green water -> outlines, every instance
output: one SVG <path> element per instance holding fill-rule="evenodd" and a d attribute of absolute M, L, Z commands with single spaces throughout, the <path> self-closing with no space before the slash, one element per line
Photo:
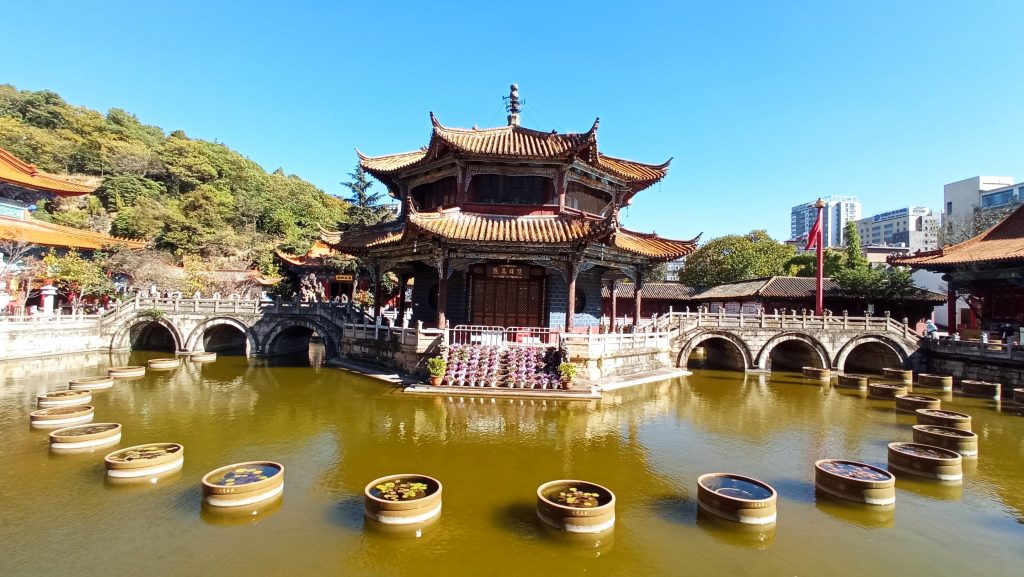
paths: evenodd
<path fill-rule="evenodd" d="M 105 482 L 102 457 L 116 446 L 76 455 L 52 455 L 44 431 L 29 429 L 28 416 L 38 393 L 65 387 L 69 378 L 102 374 L 107 362 L 142 364 L 151 354 L 114 357 L 96 354 L 0 364 L 0 516 L 0 572 L 2 576 L 218 575 L 245 576 L 672 575 L 1021 575 L 1024 553 L 1024 419 L 1008 403 L 947 397 L 943 408 L 972 414 L 980 443 L 980 459 L 967 462 L 962 486 L 899 478 L 896 509 L 887 512 L 815 498 L 812 463 L 819 458 L 855 459 L 885 467 L 887 442 L 910 441 L 913 417 L 895 413 L 892 403 L 814 384 L 795 375 L 764 377 L 706 370 L 687 378 L 641 386 L 587 402 L 413 396 L 336 369 L 276 366 L 234 357 L 115 383 L 114 389 L 93 393 L 97 420 L 124 424 L 121 446 L 172 441 L 185 445 L 185 468 L 152 484 L 122 486 Z M 539 526 L 534 511 L 536 486 L 555 478 L 587 478 L 617 493 L 617 523 L 612 533 L 596 539 L 567 540 Z M 366 482 L 390 473 L 424 473 L 444 483 L 444 508 L 440 519 L 417 535 L 384 533 L 362 519 L 362 491 Z M 776 528 L 742 531 L 697 515 L 696 477 L 719 470 L 763 479 L 779 491 Z M 213 515 L 201 507 L 200 478 L 222 465 L 249 460 L 273 460 L 285 465 L 285 492 L 281 502 L 255 515 Z"/>

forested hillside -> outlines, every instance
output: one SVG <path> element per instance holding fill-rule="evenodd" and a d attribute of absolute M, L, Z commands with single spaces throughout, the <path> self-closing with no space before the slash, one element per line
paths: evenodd
<path fill-rule="evenodd" d="M 317 235 L 317 225 L 332 228 L 348 220 L 348 204 L 296 176 L 278 170 L 271 173 L 223 144 L 190 138 L 180 130 L 166 134 L 162 128 L 144 124 L 131 113 L 115 108 L 105 113 L 69 104 L 52 91 L 20 91 L 9 85 L 0 85 L 0 147 L 50 173 L 93 176 L 100 184 L 94 196 L 40 206 L 34 216 L 69 226 L 107 232 L 119 236 L 149 239 L 157 249 L 170 252 L 180 259 L 195 255 L 227 269 L 258 262 L 263 269 L 272 269 L 272 251 L 277 245 L 298 253 L 306 250 Z"/>

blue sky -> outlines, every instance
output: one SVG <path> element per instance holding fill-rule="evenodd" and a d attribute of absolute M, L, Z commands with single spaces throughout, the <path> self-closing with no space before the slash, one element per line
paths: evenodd
<path fill-rule="evenodd" d="M 1024 2 L 759 1 L 751 2 L 360 2 L 49 2 L 20 3 L 16 26 L 5 26 L 0 80 L 23 89 L 54 89 L 72 103 L 103 110 L 116 106 L 136 113 L 144 122 L 226 143 L 271 170 L 282 167 L 337 195 L 356 161 L 353 147 L 375 156 L 424 146 L 430 135 L 429 110 L 450 127 L 504 123 L 503 97 L 514 80 L 526 102 L 523 125 L 544 130 L 583 131 L 600 115 L 599 146 L 609 154 L 649 162 L 675 157 L 666 180 L 638 196 L 624 217 L 628 226 L 675 238 L 710 237 L 765 227 L 776 239 L 788 237 L 790 206 L 831 194 L 859 195 L 867 214 L 917 203 L 940 209 L 943 184 L 984 173 L 1024 178 L 1023 53 L 1020 28 Z"/>

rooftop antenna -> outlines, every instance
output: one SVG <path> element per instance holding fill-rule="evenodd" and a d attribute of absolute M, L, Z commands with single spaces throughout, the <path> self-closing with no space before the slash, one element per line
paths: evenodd
<path fill-rule="evenodd" d="M 520 126 L 520 113 L 522 110 L 522 106 L 526 102 L 519 99 L 518 85 L 514 83 L 510 85 L 510 92 L 508 97 L 503 97 L 508 114 L 507 119 L 509 126 Z"/>

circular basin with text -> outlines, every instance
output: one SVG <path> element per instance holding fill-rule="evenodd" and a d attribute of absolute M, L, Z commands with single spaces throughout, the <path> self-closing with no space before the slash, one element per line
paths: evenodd
<path fill-rule="evenodd" d="M 169 370 L 179 368 L 181 364 L 180 358 L 155 358 L 147 361 L 148 368 L 154 370 Z"/>
<path fill-rule="evenodd" d="M 915 413 L 917 409 L 926 409 L 937 410 L 941 408 L 941 400 L 935 397 L 911 394 L 898 394 L 895 397 L 897 411 L 909 413 Z"/>
<path fill-rule="evenodd" d="M 146 366 L 123 366 L 121 367 L 117 367 L 109 368 L 108 371 L 109 376 L 116 379 L 123 378 L 132 378 L 145 376 L 146 370 Z"/>
<path fill-rule="evenodd" d="M 111 388 L 113 385 L 113 378 L 109 376 L 98 376 L 96 377 L 86 377 L 70 380 L 69 385 L 70 390 L 79 391 L 90 391 Z"/>
<path fill-rule="evenodd" d="M 888 458 L 889 468 L 916 476 L 947 481 L 958 481 L 963 479 L 962 456 L 957 452 L 939 447 L 917 443 L 896 442 L 888 444 Z"/>
<path fill-rule="evenodd" d="M 49 433 L 50 449 L 63 450 L 84 449 L 109 445 L 118 443 L 121 438 L 121 425 L 117 423 L 90 423 L 61 428 Z"/>
<path fill-rule="evenodd" d="M 991 382 L 972 380 L 961 380 L 961 391 L 964 396 L 993 399 L 999 399 L 1001 395 L 1001 384 Z"/>
<path fill-rule="evenodd" d="M 882 368 L 882 374 L 884 379 L 887 380 L 909 384 L 913 382 L 913 371 L 900 368 Z"/>
<path fill-rule="evenodd" d="M 698 506 L 707 513 L 728 520 L 750 525 L 763 525 L 774 523 L 777 517 L 776 511 L 777 493 L 770 485 L 754 478 L 728 473 L 708 473 L 698 477 Z"/>
<path fill-rule="evenodd" d="M 73 406 L 52 407 L 37 410 L 30 413 L 30 422 L 33 427 L 60 427 L 90 422 L 94 417 L 94 407 L 89 405 L 75 405 Z"/>
<path fill-rule="evenodd" d="M 895 502 L 895 478 L 889 471 L 864 463 L 854 461 L 834 459 L 824 459 L 815 462 L 815 485 L 818 491 L 832 497 L 875 506 L 892 506 Z"/>
<path fill-rule="evenodd" d="M 615 509 L 616 499 L 614 493 L 606 487 L 588 481 L 563 479 L 548 482 L 538 486 L 536 508 L 537 516 L 544 524 L 556 529 L 572 533 L 599 533 L 612 528 L 615 522 Z"/>
<path fill-rule="evenodd" d="M 919 409 L 916 411 L 917 417 L 917 424 L 926 425 L 934 425 L 954 428 L 967 431 L 971 431 L 972 416 L 966 414 L 943 410 Z"/>
<path fill-rule="evenodd" d="M 375 479 L 364 488 L 364 513 L 366 517 L 383 524 L 402 525 L 422 523 L 440 515 L 442 506 L 442 485 L 438 480 L 425 475 L 415 474 L 397 474 Z"/>
<path fill-rule="evenodd" d="M 863 375 L 838 375 L 836 386 L 839 387 L 845 388 L 866 389 L 868 384 L 868 377 Z"/>
<path fill-rule="evenodd" d="M 878 383 L 870 383 L 868 386 L 868 393 L 870 397 L 877 399 L 893 400 L 899 395 L 906 395 L 908 391 L 907 386 L 901 383 L 892 383 L 880 382 Z"/>
<path fill-rule="evenodd" d="M 130 478 L 145 477 L 169 472 L 182 468 L 184 461 L 184 449 L 182 445 L 175 443 L 153 443 L 124 448 L 106 455 L 104 459 L 108 476 L 114 478 Z"/>
<path fill-rule="evenodd" d="M 84 390 L 67 390 L 61 391 L 48 392 L 37 397 L 37 404 L 38 408 L 47 408 L 63 406 L 85 405 L 92 401 L 92 395 L 90 391 Z"/>
<path fill-rule="evenodd" d="M 917 386 L 925 388 L 939 389 L 945 391 L 951 391 L 953 387 L 953 377 L 948 375 L 928 374 L 919 374 Z"/>
<path fill-rule="evenodd" d="M 279 463 L 268 461 L 250 461 L 223 466 L 208 473 L 202 478 L 204 502 L 214 507 L 234 507 L 254 505 L 279 497 L 284 491 L 284 467 Z"/>
<path fill-rule="evenodd" d="M 978 455 L 978 436 L 974 432 L 949 427 L 933 425 L 913 425 L 913 442 L 939 447 L 957 452 L 963 456 L 973 457 Z"/>

